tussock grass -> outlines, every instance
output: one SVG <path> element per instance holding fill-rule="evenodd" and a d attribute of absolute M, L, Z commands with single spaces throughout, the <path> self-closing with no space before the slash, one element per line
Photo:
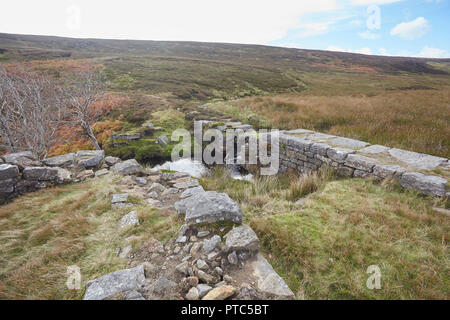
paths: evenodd
<path fill-rule="evenodd" d="M 344 94 L 328 96 L 321 95 L 290 94 L 243 99 L 227 103 L 218 103 L 213 107 L 236 116 L 241 115 L 242 120 L 249 116 L 261 118 L 261 122 L 274 128 L 283 129 L 293 129 L 302 128 L 367 141 L 373 144 L 378 144 L 445 157 L 450 157 L 450 103 L 450 96 L 448 87 L 444 87 L 439 90 L 411 90 L 378 92 L 374 95 L 348 95 Z"/>
<path fill-rule="evenodd" d="M 151 236 L 163 240 L 173 237 L 182 223 L 167 213 L 158 211 L 145 205 L 140 198 L 130 196 L 130 202 L 136 203 L 133 210 L 137 210 L 141 223 L 137 228 L 118 230 L 118 220 L 132 209 L 112 209 L 110 203 L 112 193 L 120 192 L 116 184 L 120 178 L 110 174 L 87 182 L 43 190 L 23 196 L 6 205 L 0 207 L 0 299 L 80 299 L 84 292 L 84 286 L 87 281 L 111 272 L 127 267 L 127 260 L 117 257 L 115 250 L 129 244 L 124 241 L 127 236 L 134 235 L 131 245 L 136 249 Z M 81 268 L 82 290 L 68 290 L 66 286 L 67 274 L 67 266 L 76 265 Z"/>
<path fill-rule="evenodd" d="M 433 206 L 443 206 L 442 201 L 418 196 L 415 192 L 400 190 L 391 181 L 380 184 L 369 180 L 355 179 L 336 179 L 329 171 L 305 176 L 256 177 L 255 186 L 264 181 L 261 187 L 253 187 L 252 183 L 232 180 L 223 168 L 218 168 L 200 182 L 207 190 L 216 188 L 227 193 L 239 203 L 244 213 L 244 221 L 256 231 L 262 243 L 262 250 L 277 272 L 283 277 L 299 299 L 448 299 L 450 284 L 448 276 L 449 254 L 448 249 L 449 225 L 448 216 L 432 211 Z M 366 270 L 369 265 L 379 265 L 382 274 L 380 290 L 371 290 L 366 287 L 367 277 Z M 300 206 L 294 204 L 297 198 L 307 196 Z"/>

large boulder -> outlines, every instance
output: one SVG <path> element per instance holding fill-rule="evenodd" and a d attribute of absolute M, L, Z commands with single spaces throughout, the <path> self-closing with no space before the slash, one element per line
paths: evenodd
<path fill-rule="evenodd" d="M 428 195 L 432 195 L 442 197 L 446 194 L 446 188 L 447 180 L 438 176 L 426 175 L 416 172 L 407 172 L 402 175 L 400 179 L 400 184 L 405 188 L 410 189 L 414 189 L 418 190 L 423 194 Z"/>
<path fill-rule="evenodd" d="M 142 166 L 134 159 L 130 159 L 116 164 L 112 166 L 111 170 L 116 173 L 124 175 L 128 175 L 139 174 L 143 172 L 144 170 Z"/>
<path fill-rule="evenodd" d="M 73 153 L 69 153 L 67 154 L 61 155 L 47 158 L 43 160 L 43 162 L 46 166 L 55 167 L 69 167 L 75 164 L 75 154 Z"/>
<path fill-rule="evenodd" d="M 252 274 L 256 279 L 257 289 L 261 291 L 268 299 L 295 299 L 295 296 L 283 279 L 276 273 L 268 261 L 259 253 L 258 253 L 253 261 L 250 262 L 250 267 L 252 270 Z"/>
<path fill-rule="evenodd" d="M 260 246 L 259 240 L 256 234 L 250 227 L 246 225 L 242 225 L 231 230 L 225 235 L 226 240 L 225 244 L 228 251 L 240 251 L 244 250 L 253 251 L 258 251 Z"/>
<path fill-rule="evenodd" d="M 230 198 L 226 193 L 218 193 L 214 191 L 207 191 L 209 192 L 199 193 L 175 203 L 176 210 L 181 214 L 185 214 L 185 222 L 189 225 L 204 223 L 212 223 L 222 221 L 228 221 L 241 224 L 242 220 L 242 212 L 237 203 Z"/>
<path fill-rule="evenodd" d="M 83 167 L 87 168 L 98 167 L 100 166 L 104 159 L 104 150 L 82 150 L 77 152 L 75 158 L 76 158 L 76 162 L 78 167 Z"/>
<path fill-rule="evenodd" d="M 139 289 L 141 287 L 145 284 L 144 265 L 140 265 L 134 268 L 117 271 L 88 282 L 86 285 L 86 290 L 83 300 L 102 300 L 107 298 L 116 293 Z"/>
<path fill-rule="evenodd" d="M 13 153 L 2 156 L 3 159 L 5 163 L 13 164 L 18 166 L 20 170 L 21 170 L 26 167 L 31 166 L 40 166 L 41 164 L 33 153 L 29 151 L 25 151 L 23 152 Z"/>
<path fill-rule="evenodd" d="M 19 169 L 17 165 L 5 164 L 0 164 L 0 180 L 15 179 L 17 179 L 19 175 Z"/>
<path fill-rule="evenodd" d="M 27 180 L 40 181 L 50 181 L 57 180 L 59 172 L 56 168 L 48 167 L 26 167 L 23 171 L 23 179 Z"/>

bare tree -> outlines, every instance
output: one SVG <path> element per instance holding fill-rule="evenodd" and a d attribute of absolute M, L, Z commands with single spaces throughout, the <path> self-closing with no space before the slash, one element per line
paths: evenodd
<path fill-rule="evenodd" d="M 46 157 L 51 147 L 57 143 L 59 136 L 58 131 L 61 127 L 63 123 L 64 114 L 64 97 L 62 89 L 58 84 L 45 76 L 36 74 L 23 69 L 19 70 L 8 70 L 0 64 L 0 147 L 9 152 L 30 151 L 34 153 L 37 157 L 41 159 Z"/>
<path fill-rule="evenodd" d="M 102 78 L 102 74 L 94 67 L 89 67 L 85 69 L 78 71 L 69 81 L 65 89 L 67 97 L 70 116 L 70 120 L 75 126 L 79 126 L 83 132 L 91 141 L 97 150 L 101 148 L 92 130 L 92 124 L 96 122 L 101 114 L 100 108 L 95 108 L 95 102 L 103 99 L 104 95 Z"/>

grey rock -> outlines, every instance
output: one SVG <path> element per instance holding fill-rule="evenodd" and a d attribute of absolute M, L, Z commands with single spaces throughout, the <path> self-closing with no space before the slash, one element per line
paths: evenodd
<path fill-rule="evenodd" d="M 345 165 L 362 171 L 371 172 L 376 164 L 376 160 L 363 156 L 355 154 L 349 154 L 346 158 L 344 163 Z"/>
<path fill-rule="evenodd" d="M 58 170 L 54 168 L 50 167 L 26 167 L 23 171 L 23 179 L 29 180 L 40 181 L 50 181 L 57 180 L 58 178 Z"/>
<path fill-rule="evenodd" d="M 175 282 L 170 280 L 166 278 L 161 276 L 155 282 L 152 287 L 152 291 L 155 293 L 160 295 L 165 293 L 166 291 L 167 290 L 176 287 L 177 285 Z"/>
<path fill-rule="evenodd" d="M 188 261 L 184 261 L 176 266 L 175 269 L 179 272 L 185 275 L 188 275 L 189 273 L 189 263 Z"/>
<path fill-rule="evenodd" d="M 26 167 L 31 166 L 38 166 L 43 165 L 38 161 L 37 157 L 31 152 L 29 151 L 25 151 L 23 152 L 13 153 L 2 156 L 2 160 L 3 159 L 5 163 L 16 165 L 18 166 L 20 170 L 21 170 Z"/>
<path fill-rule="evenodd" d="M 237 255 L 235 251 L 233 251 L 233 252 L 229 254 L 227 258 L 228 258 L 228 262 L 233 265 L 236 265 L 238 263 L 238 259 Z"/>
<path fill-rule="evenodd" d="M 211 232 L 206 230 L 204 231 L 198 231 L 197 236 L 197 237 L 202 238 L 208 236 L 210 233 Z"/>
<path fill-rule="evenodd" d="M 187 198 L 198 193 L 202 193 L 205 192 L 205 191 L 202 186 L 199 186 L 195 187 L 189 188 L 183 191 L 180 197 L 183 199 Z"/>
<path fill-rule="evenodd" d="M 105 175 L 109 173 L 109 170 L 107 169 L 102 169 L 95 172 L 95 177 L 99 177 Z"/>
<path fill-rule="evenodd" d="M 359 152 L 363 153 L 372 154 L 377 154 L 382 153 L 389 150 L 391 148 L 380 145 L 372 145 L 370 146 L 369 146 L 359 150 Z"/>
<path fill-rule="evenodd" d="M 203 244 L 203 251 L 206 253 L 208 253 L 214 250 L 221 241 L 221 237 L 218 235 L 214 235 L 211 239 L 205 240 Z"/>
<path fill-rule="evenodd" d="M 340 148 L 336 148 L 334 147 L 327 150 L 327 156 L 331 159 L 339 163 L 344 163 L 345 160 L 349 153 L 350 154 L 355 153 L 355 151 L 351 149 Z"/>
<path fill-rule="evenodd" d="M 207 191 L 209 192 L 200 193 L 175 203 L 175 207 L 178 212 L 182 214 L 185 213 L 185 222 L 190 225 L 195 224 L 203 223 L 205 222 L 212 223 L 220 221 L 230 221 L 236 223 L 241 223 L 242 219 L 242 212 L 237 203 L 230 198 L 226 193 L 218 193 L 214 191 Z"/>
<path fill-rule="evenodd" d="M 197 288 L 196 287 L 192 287 L 185 296 L 186 300 L 198 300 L 199 298 L 199 292 Z"/>
<path fill-rule="evenodd" d="M 17 165 L 5 164 L 0 164 L 0 180 L 15 179 L 17 179 L 19 175 L 19 169 Z"/>
<path fill-rule="evenodd" d="M 126 202 L 128 199 L 128 193 L 123 193 L 121 194 L 113 194 L 112 197 L 111 204 L 119 203 L 122 202 Z"/>
<path fill-rule="evenodd" d="M 146 179 L 142 177 L 136 177 L 135 180 L 138 184 L 142 185 L 146 185 L 147 183 L 147 179 Z"/>
<path fill-rule="evenodd" d="M 198 259 L 196 263 L 198 268 L 202 270 L 206 270 L 208 268 L 208 264 L 203 260 L 202 259 Z"/>
<path fill-rule="evenodd" d="M 252 286 L 246 283 L 243 283 L 240 288 L 239 293 L 237 297 L 238 300 L 260 300 L 257 292 Z"/>
<path fill-rule="evenodd" d="M 394 148 L 388 151 L 391 156 L 411 166 L 419 169 L 428 170 L 432 170 L 444 163 L 449 159 L 433 156 L 425 154 L 408 151 Z"/>
<path fill-rule="evenodd" d="M 157 192 L 155 191 L 151 191 L 153 192 L 149 192 L 147 195 L 147 197 L 154 199 L 157 199 L 159 196 Z"/>
<path fill-rule="evenodd" d="M 400 179 L 400 184 L 405 188 L 410 189 L 414 189 L 418 190 L 423 194 L 428 195 L 432 195 L 442 197 L 446 194 L 446 188 L 447 180 L 438 176 L 426 175 L 416 172 L 407 172 L 402 175 Z"/>
<path fill-rule="evenodd" d="M 406 171 L 403 167 L 396 165 L 378 165 L 373 168 L 373 173 L 377 176 L 383 179 L 398 176 L 402 174 Z"/>
<path fill-rule="evenodd" d="M 76 179 L 76 180 L 80 181 L 84 181 L 87 178 L 91 178 L 95 176 L 95 174 L 93 170 L 89 169 L 90 170 L 84 170 L 77 174 Z"/>
<path fill-rule="evenodd" d="M 129 290 L 131 291 L 126 291 L 124 294 L 124 299 L 127 300 L 145 300 L 145 299 L 142 295 L 142 294 L 134 290 Z"/>
<path fill-rule="evenodd" d="M 134 225 L 139 225 L 139 220 L 137 215 L 137 211 L 134 210 L 130 212 L 122 217 L 119 223 L 120 228 L 123 228 Z"/>
<path fill-rule="evenodd" d="M 162 185 L 156 182 L 155 182 L 146 190 L 149 192 L 163 192 L 166 188 Z"/>
<path fill-rule="evenodd" d="M 88 282 L 86 285 L 86 290 L 83 300 L 102 300 L 116 293 L 125 291 L 138 289 L 145 284 L 144 265 L 140 265 L 134 268 L 117 271 Z"/>
<path fill-rule="evenodd" d="M 194 187 L 198 187 L 199 185 L 199 184 L 198 180 L 194 179 L 188 179 L 185 181 L 176 183 L 172 186 L 178 189 L 185 189 Z"/>
<path fill-rule="evenodd" d="M 62 155 L 47 158 L 43 160 L 43 162 L 46 166 L 55 167 L 69 167 L 74 165 L 75 161 L 75 154 L 73 153 L 70 153 Z"/>
<path fill-rule="evenodd" d="M 169 144 L 169 140 L 168 140 L 167 136 L 163 135 L 161 137 L 160 135 L 157 139 L 158 144 L 163 145 L 161 146 L 165 146 Z"/>
<path fill-rule="evenodd" d="M 326 154 L 327 150 L 331 147 L 327 144 L 321 143 L 313 143 L 310 147 L 310 152 L 321 155 L 322 156 L 326 156 Z"/>
<path fill-rule="evenodd" d="M 206 284 L 198 284 L 196 288 L 197 288 L 199 297 L 200 299 L 204 297 L 208 292 L 212 290 L 212 287 Z"/>
<path fill-rule="evenodd" d="M 112 171 L 118 174 L 125 175 L 141 174 L 144 170 L 140 164 L 134 159 L 130 159 L 128 160 L 114 164 L 111 168 Z"/>
<path fill-rule="evenodd" d="M 160 207 L 162 203 L 161 202 L 161 201 L 154 199 L 151 198 L 146 200 L 147 204 L 151 207 L 155 207 L 156 208 Z"/>
<path fill-rule="evenodd" d="M 117 157 L 108 156 L 104 158 L 105 163 L 109 166 L 112 166 L 122 161 L 121 159 Z"/>
<path fill-rule="evenodd" d="M 72 173 L 64 168 L 56 167 L 55 169 L 58 171 L 57 176 L 58 183 L 66 183 L 72 181 Z"/>
<path fill-rule="evenodd" d="M 14 193 L 16 184 L 17 183 L 17 179 L 7 179 L 3 180 L 0 180 L 0 196 L 2 196 Z M 21 189 L 19 188 L 18 192 L 20 193 Z"/>
<path fill-rule="evenodd" d="M 197 277 L 202 281 L 205 283 L 212 283 L 214 279 L 214 277 L 201 270 L 198 270 L 197 273 Z"/>
<path fill-rule="evenodd" d="M 274 271 L 272 267 L 264 257 L 259 253 L 258 253 L 253 261 L 249 262 L 249 265 L 252 271 L 253 276 L 256 278 L 256 285 L 258 290 L 267 295 L 274 298 L 279 299 L 295 299 L 295 295 L 290 289 L 282 278 Z"/>
<path fill-rule="evenodd" d="M 342 137 L 337 137 L 333 139 L 331 139 L 330 143 L 337 146 L 345 148 L 354 149 L 360 149 L 365 147 L 369 145 L 369 143 L 353 139 Z"/>
<path fill-rule="evenodd" d="M 225 244 L 228 251 L 238 251 L 242 250 L 257 251 L 259 250 L 260 244 L 259 240 L 256 234 L 250 227 L 246 225 L 242 225 L 231 230 L 225 235 L 226 240 Z"/>
<path fill-rule="evenodd" d="M 81 150 L 76 153 L 75 157 L 77 165 L 77 166 L 82 167 L 95 167 L 100 166 L 104 158 L 104 150 Z"/>
<path fill-rule="evenodd" d="M 162 192 L 161 195 L 164 196 L 176 194 L 179 192 L 179 189 L 175 188 L 168 188 Z"/>

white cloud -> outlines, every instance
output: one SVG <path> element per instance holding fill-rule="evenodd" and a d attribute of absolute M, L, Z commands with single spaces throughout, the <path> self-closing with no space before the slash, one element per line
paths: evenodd
<path fill-rule="evenodd" d="M 375 33 L 368 31 L 364 31 L 357 34 L 362 38 L 372 40 L 376 40 L 376 39 L 380 38 L 380 34 Z"/>
<path fill-rule="evenodd" d="M 352 0 L 351 3 L 355 5 L 362 5 L 379 4 L 385 4 L 397 2 L 401 1 L 403 0 Z"/>
<path fill-rule="evenodd" d="M 319 35 L 327 32 L 328 30 L 329 25 L 333 24 L 335 22 L 333 21 L 329 21 L 331 22 L 312 23 L 308 23 L 300 26 L 301 32 L 297 35 L 301 38 L 303 38 L 311 36 Z"/>
<path fill-rule="evenodd" d="M 450 53 L 445 50 L 440 49 L 436 48 L 432 48 L 427 46 L 425 46 L 418 55 L 419 57 L 434 58 L 448 58 L 450 57 Z"/>
<path fill-rule="evenodd" d="M 378 50 L 380 55 L 382 55 L 386 56 L 390 55 L 385 48 L 379 48 L 379 50 Z"/>
<path fill-rule="evenodd" d="M 53 1 L 47 0 L 35 1 L 15 0 L 2 3 L 0 26 L 1 32 L 58 35 L 63 36 L 125 39 L 184 40 L 265 44 L 284 37 L 288 31 L 300 27 L 300 16 L 309 13 L 323 12 L 338 9 L 337 0 L 305 0 L 301 1 L 283 0 L 232 0 L 222 1 L 200 0 L 175 0 L 153 1 L 131 0 L 124 1 L 114 0 L 67 0 Z M 81 22 L 79 30 L 69 30 L 66 26 L 68 17 L 66 10 L 71 5 L 79 6 L 81 10 Z M 320 26 L 316 26 L 316 32 L 320 32 Z"/>
<path fill-rule="evenodd" d="M 409 22 L 404 22 L 397 25 L 391 30 L 390 34 L 395 36 L 396 35 L 409 40 L 417 38 L 422 36 L 426 34 L 430 29 L 429 23 L 424 17 L 419 17 L 414 20 Z"/>

